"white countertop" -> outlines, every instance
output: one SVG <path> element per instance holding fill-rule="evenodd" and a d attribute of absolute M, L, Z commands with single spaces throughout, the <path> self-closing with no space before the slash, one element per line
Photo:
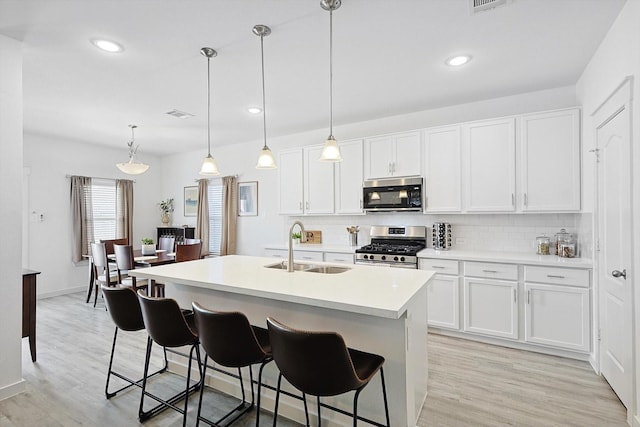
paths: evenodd
<path fill-rule="evenodd" d="M 497 262 L 515 264 L 540 265 L 545 266 L 573 268 L 592 268 L 593 264 L 591 259 L 583 258 L 562 258 L 555 255 L 541 255 L 525 253 L 511 252 L 469 251 L 454 250 L 442 251 L 431 249 L 425 249 L 416 254 L 420 258 L 432 258 L 458 260 L 466 261 Z"/>
<path fill-rule="evenodd" d="M 300 243 L 293 245 L 294 251 L 302 251 L 325 252 L 348 253 L 354 254 L 357 248 L 363 245 L 356 246 L 328 244 L 312 244 Z M 288 243 L 279 244 L 265 245 L 263 249 L 281 249 L 288 250 Z"/>
<path fill-rule="evenodd" d="M 326 274 L 298 271 L 291 273 L 284 270 L 264 268 L 275 263 L 272 258 L 232 255 L 133 270 L 128 274 L 136 277 L 153 279 L 166 284 L 173 283 L 234 293 L 243 295 L 266 298 L 387 318 L 397 319 L 402 316 L 411 300 L 428 282 L 435 275 L 433 271 L 351 265 L 348 271 L 336 274 Z M 312 262 L 319 265 L 331 265 L 331 263 Z"/>

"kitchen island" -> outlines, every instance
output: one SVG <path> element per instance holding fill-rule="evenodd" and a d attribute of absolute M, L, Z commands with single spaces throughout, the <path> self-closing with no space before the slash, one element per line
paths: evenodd
<path fill-rule="evenodd" d="M 426 288 L 433 275 L 431 271 L 351 265 L 347 271 L 331 274 L 303 271 L 288 272 L 282 269 L 265 267 L 274 264 L 274 259 L 233 255 L 130 271 L 131 275 L 166 283 L 166 297 L 175 298 L 182 307 L 189 307 L 194 300 L 210 309 L 225 311 L 237 310 L 246 314 L 252 324 L 266 327 L 266 317 L 270 316 L 297 329 L 336 331 L 343 336 L 348 346 L 382 355 L 386 360 L 384 367 L 392 426 L 415 426 L 427 392 Z M 380 381 L 378 376 L 360 394 L 358 415 L 383 423 L 384 419 Z M 304 413 L 301 401 L 281 396 L 279 414 L 304 423 Z M 324 409 L 322 413 L 323 425 L 347 426 L 352 424 L 349 417 Z M 211 384 L 220 390 L 239 396 L 239 387 L 234 382 L 217 375 Z M 352 411 L 352 393 L 333 398 L 323 398 L 324 402 L 348 411 Z M 265 382 L 273 386 L 277 379 L 277 370 L 273 362 L 265 368 Z M 265 389 L 262 406 L 266 410 L 272 410 L 274 393 Z M 314 399 L 308 399 L 311 413 L 315 413 Z M 327 263 L 313 262 L 319 266 Z"/>

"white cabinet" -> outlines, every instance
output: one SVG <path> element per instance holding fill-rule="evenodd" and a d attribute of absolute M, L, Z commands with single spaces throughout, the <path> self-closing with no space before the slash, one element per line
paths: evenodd
<path fill-rule="evenodd" d="M 363 214 L 362 198 L 363 194 L 362 190 L 363 178 L 363 140 L 355 140 L 353 141 L 346 141 L 339 144 L 343 160 L 335 164 L 335 213 L 340 214 Z"/>
<path fill-rule="evenodd" d="M 510 264 L 500 264 L 473 262 L 464 262 L 464 331 L 486 335 L 514 339 L 518 339 L 518 300 L 517 296 L 518 282 L 518 266 Z M 511 280 L 498 280 L 500 279 L 513 279 Z"/>
<path fill-rule="evenodd" d="M 308 214 L 332 214 L 334 210 L 334 164 L 330 162 L 322 162 L 318 160 L 322 150 L 322 146 L 311 146 L 307 147 L 281 151 L 279 155 L 279 213 L 293 215 Z"/>
<path fill-rule="evenodd" d="M 462 171 L 464 202 L 464 210 L 471 212 L 506 212 L 515 211 L 515 118 L 510 118 L 466 123 L 462 125 Z"/>
<path fill-rule="evenodd" d="M 304 147 L 304 174 L 303 178 L 304 186 L 304 214 L 332 214 L 334 211 L 334 163 L 319 161 L 323 146 L 318 146 Z"/>
<path fill-rule="evenodd" d="M 461 170 L 460 166 L 461 160 L 461 142 L 460 125 L 426 129 L 424 135 L 424 163 L 426 207 L 425 212 L 459 212 L 461 208 Z"/>
<path fill-rule="evenodd" d="M 364 153 L 364 170 L 366 179 L 381 178 L 399 176 L 410 176 L 421 175 L 421 132 L 415 131 L 368 138 L 365 139 Z"/>
<path fill-rule="evenodd" d="M 521 154 L 522 211 L 580 211 L 580 112 L 577 108 L 550 112 L 524 115 L 520 117 L 520 131 L 522 148 Z"/>
<path fill-rule="evenodd" d="M 431 281 L 427 291 L 427 302 L 428 306 L 427 315 L 428 325 L 432 327 L 459 330 L 460 326 L 459 299 L 460 301 L 459 293 L 460 281 L 458 275 L 458 261 L 447 260 L 419 259 L 419 269 L 436 271 L 437 273 Z"/>
<path fill-rule="evenodd" d="M 575 270 L 556 268 L 535 267 L 525 266 L 524 274 L 525 280 L 524 286 L 525 296 L 525 341 L 543 345 L 584 352 L 590 352 L 590 323 L 589 272 L 585 270 Z"/>
<path fill-rule="evenodd" d="M 292 150 L 284 150 L 279 153 L 278 169 L 279 179 L 279 212 L 282 214 L 303 214 L 303 153 L 302 149 L 297 148 Z"/>

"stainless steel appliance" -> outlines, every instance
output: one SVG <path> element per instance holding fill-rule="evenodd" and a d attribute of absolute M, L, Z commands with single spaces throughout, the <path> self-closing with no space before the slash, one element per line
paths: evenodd
<path fill-rule="evenodd" d="M 423 226 L 372 226 L 370 231 L 371 243 L 356 250 L 355 257 L 355 264 L 384 266 L 417 269 L 418 265 L 417 253 L 426 247 L 426 228 Z"/>
<path fill-rule="evenodd" d="M 363 190 L 363 207 L 366 212 L 412 211 L 422 211 L 424 198 L 423 177 L 408 177 L 406 178 L 395 178 L 372 180 L 364 181 Z"/>
<path fill-rule="evenodd" d="M 432 230 L 432 238 L 433 248 L 439 250 L 446 250 L 450 249 L 452 244 L 451 229 L 451 224 L 445 223 L 434 223 Z"/>

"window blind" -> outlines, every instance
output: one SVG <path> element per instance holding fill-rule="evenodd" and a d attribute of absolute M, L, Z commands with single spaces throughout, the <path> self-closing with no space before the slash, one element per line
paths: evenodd
<path fill-rule="evenodd" d="M 91 187 L 92 195 L 93 223 L 93 241 L 113 239 L 116 238 L 116 184 L 114 180 L 104 180 L 93 178 Z"/>
<path fill-rule="evenodd" d="M 215 185 L 209 184 L 208 188 L 209 218 L 209 252 L 213 255 L 220 255 L 221 242 L 222 236 L 222 217 L 223 211 L 222 194 L 223 186 L 219 184 Z"/>

